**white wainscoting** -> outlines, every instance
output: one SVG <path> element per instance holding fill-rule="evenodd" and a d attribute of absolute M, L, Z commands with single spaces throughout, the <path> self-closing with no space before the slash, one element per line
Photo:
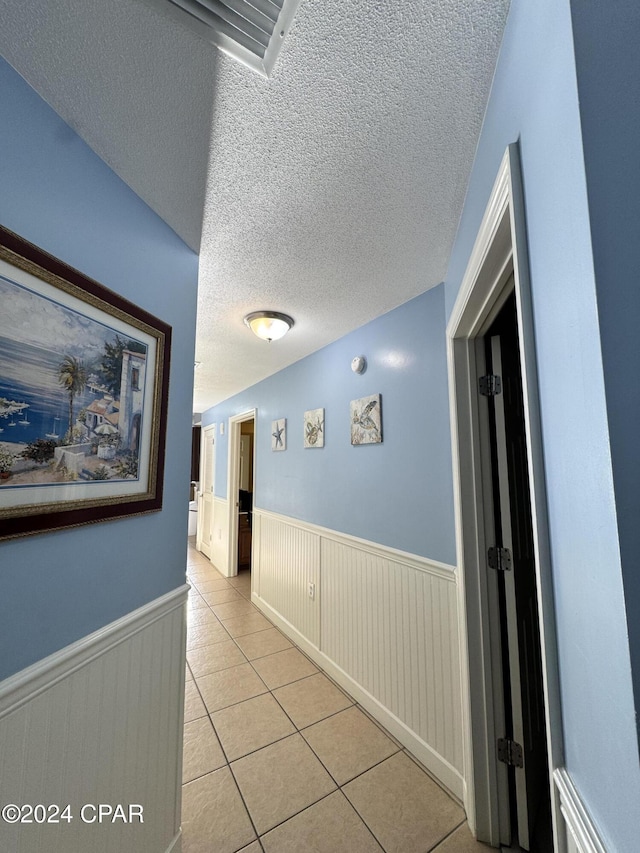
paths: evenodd
<path fill-rule="evenodd" d="M 40 853 L 63 850 L 67 853 L 180 853 L 180 824 L 183 706 L 186 630 L 184 604 L 188 589 L 186 585 L 0 683 L 0 803 L 70 806 L 71 822 L 18 824 L 0 823 L 0 849 L 5 853 Z M 82 805 L 142 805 L 144 823 L 102 822 L 85 823 L 81 818 Z M 90 807 L 84 813 L 90 820 L 97 812 Z"/>
<path fill-rule="evenodd" d="M 253 601 L 404 744 L 455 796 L 463 798 L 463 741 L 456 573 L 452 567 L 256 508 L 254 512 Z M 309 596 L 309 584 L 315 584 L 315 598 Z"/>
<path fill-rule="evenodd" d="M 228 563 L 229 536 L 228 523 L 228 503 L 227 499 L 217 497 L 213 496 L 213 508 L 210 531 L 211 535 L 209 558 L 211 562 L 222 574 L 226 574 Z"/>
<path fill-rule="evenodd" d="M 559 768 L 554 771 L 553 778 L 559 802 L 560 823 L 559 832 L 562 841 L 566 846 L 566 853 L 607 853 L 607 852 L 570 776 L 565 768 Z"/>

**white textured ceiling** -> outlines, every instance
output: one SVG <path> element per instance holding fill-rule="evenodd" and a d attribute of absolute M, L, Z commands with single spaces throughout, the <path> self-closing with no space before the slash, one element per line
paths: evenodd
<path fill-rule="evenodd" d="M 138 0 L 1 0 L 0 52 L 113 169 L 194 248 L 202 232 L 196 359 L 202 363 L 195 374 L 194 411 L 201 411 L 439 283 L 443 278 L 460 213 L 510 0 L 322 0 L 302 0 L 270 80 L 258 76 Z M 263 307 L 293 315 L 296 327 L 281 341 L 267 344 L 255 338 L 242 323 L 244 314 Z"/>

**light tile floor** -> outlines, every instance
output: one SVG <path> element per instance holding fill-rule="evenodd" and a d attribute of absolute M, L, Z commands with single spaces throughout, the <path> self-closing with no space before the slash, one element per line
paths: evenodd
<path fill-rule="evenodd" d="M 404 853 L 486 853 L 491 849 L 471 838 L 462 808 L 429 777 L 404 749 L 260 613 L 250 601 L 250 574 L 226 579 L 189 543 L 187 562 L 188 578 L 192 588 L 189 594 L 183 776 L 183 853 Z"/>

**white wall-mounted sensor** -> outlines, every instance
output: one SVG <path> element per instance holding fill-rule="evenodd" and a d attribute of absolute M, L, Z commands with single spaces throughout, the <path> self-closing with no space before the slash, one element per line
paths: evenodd
<path fill-rule="evenodd" d="M 366 360 L 364 356 L 357 356 L 353 358 L 351 364 L 351 368 L 354 373 L 361 374 L 365 371 L 366 367 Z"/>

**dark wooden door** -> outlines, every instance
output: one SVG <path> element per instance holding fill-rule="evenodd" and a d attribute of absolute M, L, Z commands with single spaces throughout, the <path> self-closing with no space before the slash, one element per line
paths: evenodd
<path fill-rule="evenodd" d="M 537 814 L 548 812 L 549 790 L 543 684 L 534 550 L 522 381 L 515 296 L 512 292 L 486 336 L 487 357 L 491 373 L 500 377 L 501 392 L 491 397 L 492 468 L 494 481 L 495 538 L 497 546 L 508 551 L 507 567 L 500 570 L 503 650 L 507 728 L 506 737 L 522 747 L 522 765 L 511 769 L 519 843 L 524 850 L 531 850 Z"/>

